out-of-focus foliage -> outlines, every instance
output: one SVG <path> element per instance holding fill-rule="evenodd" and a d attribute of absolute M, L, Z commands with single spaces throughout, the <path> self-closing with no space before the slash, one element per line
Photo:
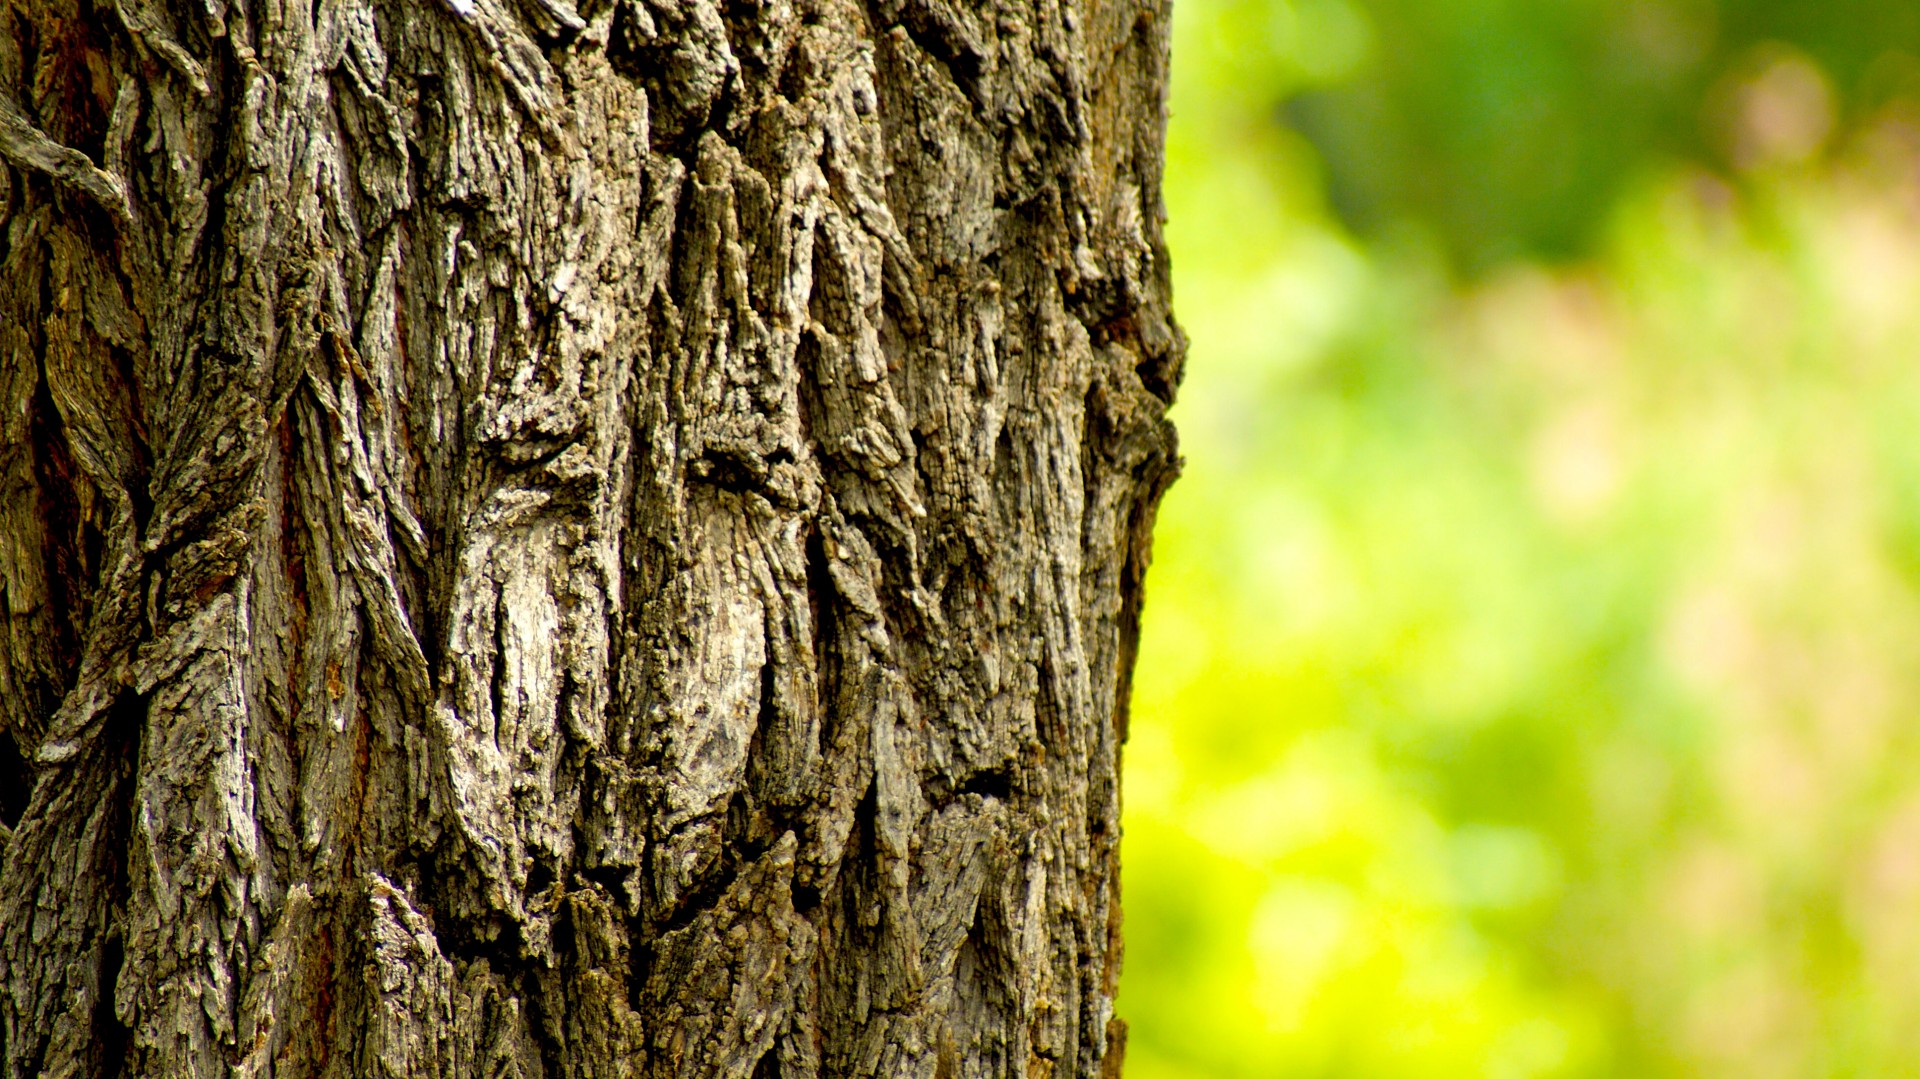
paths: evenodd
<path fill-rule="evenodd" d="M 1215 23 L 1242 50 L 1272 62 L 1264 81 L 1239 84 L 1251 103 L 1279 108 L 1320 152 L 1332 206 L 1369 236 L 1397 226 L 1430 229 L 1461 264 L 1477 270 L 1517 255 L 1561 256 L 1582 252 L 1596 240 L 1608 207 L 1634 183 L 1675 160 L 1734 161 L 1751 150 L 1723 114 L 1725 93 L 1774 47 L 1790 46 L 1823 72 L 1842 102 L 1809 102 L 1816 110 L 1844 102 L 1847 120 L 1876 110 L 1920 84 L 1920 6 L 1874 0 L 1320 0 L 1234 0 Z M 1768 117 L 1773 124 L 1801 124 L 1801 148 L 1812 149 L 1804 127 L 1825 117 Z"/>
<path fill-rule="evenodd" d="M 1131 1077 L 1871 1077 L 1913 1074 L 1920 1059 L 1920 120 L 1908 99 L 1915 14 L 1896 4 L 1599 0 L 1179 0 L 1168 190 L 1178 307 L 1193 343 L 1178 415 L 1189 465 L 1160 515 L 1126 762 L 1124 1015 Z"/>

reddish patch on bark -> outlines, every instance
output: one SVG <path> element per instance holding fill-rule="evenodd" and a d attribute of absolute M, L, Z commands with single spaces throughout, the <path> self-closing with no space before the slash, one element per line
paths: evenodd
<path fill-rule="evenodd" d="M 1095 346 L 1103 346 L 1115 343 L 1131 345 L 1136 353 L 1140 352 L 1138 330 L 1130 312 L 1122 312 L 1094 326 L 1090 335 Z"/>
<path fill-rule="evenodd" d="M 41 127 L 55 140 L 77 148 L 99 162 L 103 156 L 108 123 L 117 90 L 109 54 L 110 43 L 105 31 L 109 18 L 100 12 L 77 10 L 69 14 L 44 11 L 34 26 L 39 47 L 31 69 L 33 74 L 31 101 Z"/>
<path fill-rule="evenodd" d="M 204 606 L 218 593 L 234 580 L 236 574 L 230 568 L 217 571 L 195 588 L 192 594 L 196 605 Z"/>
<path fill-rule="evenodd" d="M 367 696 L 363 693 L 358 698 L 355 713 L 353 759 L 353 803 L 348 817 L 352 822 L 351 830 L 347 834 L 347 847 L 343 861 L 344 867 L 349 874 L 355 872 L 367 824 L 365 811 L 371 770 L 371 756 L 372 724 L 368 712 Z"/>
<path fill-rule="evenodd" d="M 319 973 L 318 983 L 315 988 L 314 1028 L 318 1035 L 318 1043 L 312 1070 L 313 1075 L 318 1076 L 326 1073 L 335 1040 L 336 1028 L 335 1003 L 335 948 L 331 925 L 323 923 L 316 935 L 312 957 L 313 966 Z"/>

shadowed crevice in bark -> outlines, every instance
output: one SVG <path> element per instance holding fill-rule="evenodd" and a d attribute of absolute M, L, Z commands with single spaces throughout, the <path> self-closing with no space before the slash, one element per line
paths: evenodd
<path fill-rule="evenodd" d="M 43 376 L 39 380 L 28 410 L 29 446 L 36 472 L 39 518 L 44 528 L 42 553 L 49 590 L 48 605 L 52 632 L 46 638 L 50 660 L 61 681 L 46 687 L 49 703 L 41 705 L 48 710 L 71 683 L 68 679 L 77 672 L 86 609 L 97 583 L 99 542 L 97 525 L 81 518 L 82 500 L 91 497 L 91 484 L 72 457 L 63 423 Z"/>
<path fill-rule="evenodd" d="M 21 753 L 12 731 L 0 731 L 0 825 L 10 830 L 17 825 L 31 798 L 34 779 L 33 770 Z"/>
<path fill-rule="evenodd" d="M 103 1079 L 117 1079 L 125 1073 L 132 1032 L 119 1019 L 113 1007 L 114 991 L 124 958 L 124 943 L 116 936 L 110 936 L 102 944 L 98 982 L 101 988 L 94 1015 L 95 1029 L 100 1048 L 100 1073 Z"/>
<path fill-rule="evenodd" d="M 975 16 L 964 7 L 941 0 L 870 0 L 869 9 L 876 27 L 890 31 L 896 27 L 916 45 L 945 68 L 956 87 L 974 107 L 983 113 L 990 107 L 984 82 L 988 62 L 987 45 L 982 41 L 991 34 L 973 24 Z"/>

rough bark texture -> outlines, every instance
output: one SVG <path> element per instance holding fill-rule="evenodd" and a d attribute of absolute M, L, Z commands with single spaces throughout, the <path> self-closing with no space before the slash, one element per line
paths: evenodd
<path fill-rule="evenodd" d="M 438 0 L 0 0 L 0 943 L 0 1059 L 10 1076 L 1086 1076 L 1118 1074 L 1117 767 L 1150 521 L 1176 459 L 1164 413 L 1182 353 L 1169 313 L 1158 182 L 1168 18 L 1161 0 Z"/>

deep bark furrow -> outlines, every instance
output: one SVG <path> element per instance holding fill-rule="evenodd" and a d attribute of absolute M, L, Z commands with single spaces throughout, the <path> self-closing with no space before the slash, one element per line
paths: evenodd
<path fill-rule="evenodd" d="M 1118 761 L 1153 509 L 1177 464 L 1165 410 L 1179 372 L 1158 200 L 1166 42 L 1165 0 L 960 4 L 947 0 L 319 0 L 0 0 L 0 784 L 0 1076 L 1094 1076 L 1118 1074 Z"/>

